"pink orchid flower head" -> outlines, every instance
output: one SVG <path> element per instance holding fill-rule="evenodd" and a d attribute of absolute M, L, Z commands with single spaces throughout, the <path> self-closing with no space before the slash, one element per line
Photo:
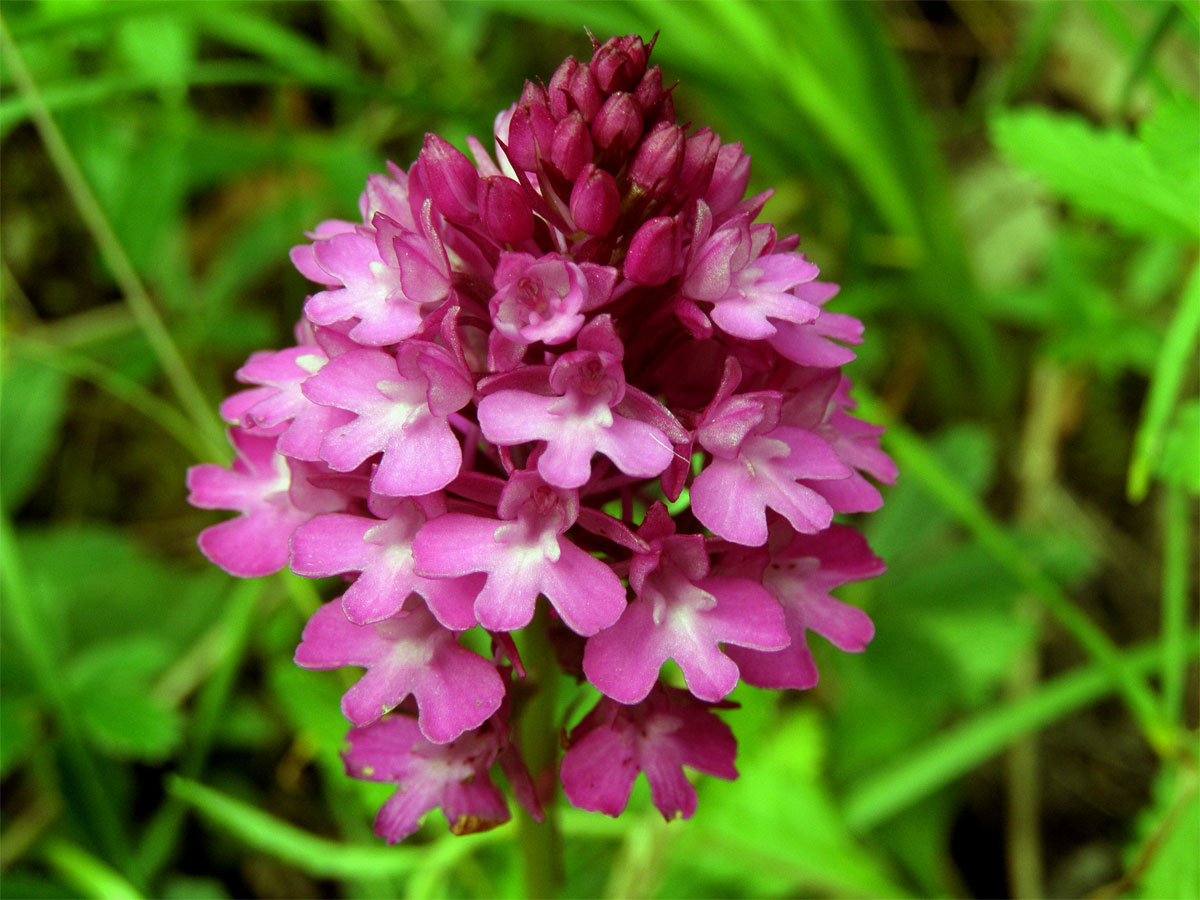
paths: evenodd
<path fill-rule="evenodd" d="M 880 444 L 881 429 L 857 417 L 845 366 L 864 337 L 862 323 L 837 309 L 836 291 L 791 236 L 758 219 L 770 192 L 747 196 L 751 159 L 744 146 L 675 120 L 672 83 L 651 60 L 653 43 L 630 34 L 594 42 L 589 59 L 569 58 L 544 81 L 528 81 L 485 140 L 468 138 L 463 147 L 427 134 L 414 163 L 367 176 L 356 221 L 325 220 L 290 254 L 296 269 L 313 284 L 291 346 L 254 353 L 236 375 L 242 386 L 220 406 L 237 457 L 229 467 L 201 464 L 188 472 L 189 502 L 234 515 L 201 531 L 200 551 L 231 574 L 252 578 L 288 568 L 299 577 L 340 579 L 300 634 L 294 661 L 308 669 L 358 668 L 340 703 L 351 729 L 344 758 L 348 775 L 397 786 L 376 819 L 376 833 L 391 843 L 415 833 L 424 814 L 440 807 L 455 834 L 482 830 L 509 820 L 509 801 L 491 773 L 499 765 L 512 796 L 538 818 L 559 784 L 568 803 L 615 817 L 626 808 L 635 778 L 645 775 L 653 803 L 666 818 L 693 816 L 698 798 L 685 769 L 733 779 L 737 745 L 727 721 L 734 689 L 805 690 L 818 681 L 810 640 L 860 653 L 875 633 L 868 615 L 833 595 L 841 585 L 874 577 L 884 568 L 857 530 L 834 517 L 874 511 L 898 473 Z M 533 693 L 562 675 L 589 682 L 601 697 L 573 730 L 556 723 L 567 744 L 562 758 L 530 773 L 516 735 Z"/>

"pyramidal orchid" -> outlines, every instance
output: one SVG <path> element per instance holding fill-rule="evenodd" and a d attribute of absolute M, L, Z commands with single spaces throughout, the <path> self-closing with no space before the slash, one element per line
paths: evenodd
<path fill-rule="evenodd" d="M 508 802 L 491 774 L 499 766 L 515 799 L 537 820 L 557 792 L 580 808 L 619 816 L 640 773 L 664 817 L 693 816 L 698 802 L 687 769 L 735 779 L 736 741 L 721 715 L 740 681 L 763 689 L 808 689 L 817 683 L 810 632 L 848 652 L 863 651 L 874 632 L 869 617 L 830 594 L 839 585 L 876 576 L 884 569 L 860 534 L 834 516 L 875 510 L 897 470 L 879 446 L 880 429 L 856 418 L 844 366 L 863 337 L 861 322 L 829 308 L 837 291 L 789 238 L 757 219 L 770 193 L 747 196 L 751 157 L 707 128 L 692 131 L 675 121 L 672 92 L 649 58 L 653 46 L 632 35 L 594 43 L 590 60 L 567 59 L 545 84 L 527 82 L 517 103 L 497 115 L 489 147 L 470 137 L 465 152 L 430 134 L 412 167 L 369 176 L 359 203 L 360 221 L 321 222 L 290 258 L 312 285 L 292 347 L 253 354 L 236 376 L 247 386 L 221 405 L 237 457 L 230 469 L 207 463 L 188 472 L 191 503 L 239 514 L 201 533 L 201 552 L 231 574 L 253 578 L 286 568 L 307 577 L 341 576 L 345 590 L 311 616 L 294 654 L 301 667 L 364 669 L 341 701 L 352 726 L 343 756 L 348 775 L 398 786 L 376 818 L 376 833 L 393 843 L 415 832 L 424 813 L 440 807 L 456 835 L 493 827 L 510 818 Z M 524 725 L 536 699 L 558 679 L 589 682 L 602 696 L 572 729 L 559 721 L 541 735 Z M 682 684 L 663 672 L 669 659 L 682 671 Z"/>

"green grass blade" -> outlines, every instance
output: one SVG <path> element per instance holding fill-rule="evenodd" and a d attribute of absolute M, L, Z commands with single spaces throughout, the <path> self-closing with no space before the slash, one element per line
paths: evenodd
<path fill-rule="evenodd" d="M 241 668 L 249 642 L 254 616 L 267 581 L 263 578 L 235 582 L 227 606 L 223 623 L 225 657 L 200 694 L 186 753 L 179 770 L 185 777 L 196 778 L 202 772 L 212 746 L 216 730 L 228 702 L 237 674 Z M 134 862 L 134 872 L 139 883 L 148 884 L 154 880 L 173 852 L 184 820 L 185 806 L 176 798 L 171 798 L 161 806 L 147 827 Z"/>
<path fill-rule="evenodd" d="M 169 383 L 197 431 L 209 446 L 211 458 L 224 459 L 228 454 L 222 427 L 216 416 L 214 407 L 205 396 L 170 334 L 133 265 L 41 96 L 40 91 L 10 35 L 4 18 L 0 15 L 0 48 L 7 62 L 7 67 L 21 94 L 27 98 L 37 130 L 76 207 L 110 269 L 129 307 L 156 356 Z"/>
<path fill-rule="evenodd" d="M 1194 362 L 1200 330 L 1200 263 L 1193 268 L 1181 297 L 1178 309 L 1168 328 L 1152 374 L 1150 386 L 1135 437 L 1127 484 L 1127 495 L 1135 502 L 1142 500 L 1148 491 L 1151 476 L 1174 408 L 1187 371 Z"/>
<path fill-rule="evenodd" d="M 846 820 L 852 829 L 867 830 L 883 822 L 971 770 L 1025 734 L 1036 731 L 1108 695 L 1118 685 L 1114 672 L 1104 664 L 1094 663 L 1044 683 L 1034 694 L 984 711 L 937 736 L 883 772 L 858 780 L 847 792 L 844 807 Z M 1130 671 L 1142 676 L 1167 656 L 1164 646 L 1155 645 L 1127 652 L 1124 659 Z M 1191 634 L 1190 656 L 1197 656 L 1199 635 Z"/>
<path fill-rule="evenodd" d="M 13 352 L 70 376 L 94 385 L 158 425 L 198 460 L 208 459 L 209 446 L 199 436 L 189 420 L 172 405 L 161 400 L 136 381 L 86 356 L 33 339 L 9 334 L 9 347 Z"/>
<path fill-rule="evenodd" d="M 127 880 L 104 863 L 74 844 L 59 840 L 47 842 L 43 852 L 47 863 L 69 884 L 80 892 L 79 896 L 95 900 L 139 900 L 142 896 Z"/>
<path fill-rule="evenodd" d="M 66 753 L 66 760 L 78 785 L 80 807 L 99 848 L 114 863 L 123 864 L 130 854 L 121 820 L 101 778 L 96 761 L 81 734 L 62 673 L 62 662 L 57 649 L 41 623 L 42 612 L 28 580 L 12 527 L 6 516 L 0 516 L 0 582 L 3 586 L 4 602 L 0 605 L 9 632 L 29 663 L 34 681 L 48 707 L 53 711 Z"/>
<path fill-rule="evenodd" d="M 419 868 L 434 865 L 444 865 L 485 844 L 511 840 L 510 829 L 502 828 L 467 838 L 445 838 L 431 846 L 411 847 L 360 846 L 343 844 L 305 832 L 243 802 L 191 780 L 174 776 L 168 783 L 169 792 L 196 809 L 206 818 L 247 845 L 289 863 L 314 876 L 343 879 L 360 879 L 379 876 L 411 874 Z"/>
<path fill-rule="evenodd" d="M 934 500 L 963 526 L 983 549 L 1010 572 L 1057 620 L 1091 657 L 1105 667 L 1113 678 L 1148 740 L 1160 752 L 1173 744 L 1172 727 L 1162 719 L 1160 706 L 1143 677 L 1130 671 L 1120 651 L 1101 629 L 1064 594 L 1057 585 L 1028 555 L 1001 524 L 994 519 L 980 501 L 949 472 L 918 436 L 897 422 L 886 422 L 888 429 L 884 442 L 904 474 L 920 482 Z M 861 410 L 867 420 L 881 422 L 890 418 L 878 402 L 860 390 Z"/>
<path fill-rule="evenodd" d="M 1164 713 L 1168 720 L 1182 722 L 1187 713 L 1183 702 L 1188 650 L 1186 632 L 1189 603 L 1189 575 L 1191 570 L 1193 543 L 1190 532 L 1192 502 L 1183 489 L 1172 487 L 1167 489 L 1163 502 L 1164 529 L 1162 579 L 1162 638 L 1164 647 L 1161 674 Z"/>

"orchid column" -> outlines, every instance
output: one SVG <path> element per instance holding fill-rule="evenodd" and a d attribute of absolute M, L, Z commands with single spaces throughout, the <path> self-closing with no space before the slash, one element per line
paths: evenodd
<path fill-rule="evenodd" d="M 376 818 L 376 832 L 391 843 L 416 832 L 423 813 L 439 806 L 457 835 L 494 827 L 510 818 L 508 802 L 489 774 L 500 765 L 517 800 L 538 819 L 560 784 L 569 803 L 619 816 L 640 772 L 665 818 L 693 815 L 697 796 L 684 768 L 735 779 L 736 740 L 719 714 L 739 680 L 766 689 L 807 689 L 818 681 L 807 642 L 812 631 L 847 651 L 863 651 L 874 631 L 867 615 L 832 598 L 831 589 L 883 570 L 861 536 L 833 516 L 874 510 L 897 472 L 877 443 L 880 430 L 854 417 L 844 365 L 862 334 L 861 322 L 825 308 L 836 292 L 790 238 L 756 219 L 770 193 L 745 197 L 751 162 L 739 144 L 676 124 L 671 91 L 640 37 L 595 42 L 589 62 L 567 59 L 545 85 L 526 83 L 519 102 L 496 117 L 493 150 L 468 138 L 469 156 L 432 134 L 411 168 L 368 177 L 359 222 L 323 221 L 291 256 L 315 287 L 297 327 L 295 347 L 252 355 L 237 377 L 249 386 L 221 406 L 238 458 L 231 469 L 202 464 L 188 474 L 193 504 L 241 514 L 200 534 L 201 551 L 235 576 L 261 576 L 288 566 L 299 575 L 344 577 L 345 593 L 317 611 L 304 630 L 295 661 L 310 669 L 359 666 L 366 670 L 341 703 L 351 727 L 344 757 L 348 774 L 399 786 Z M 539 650 L 538 675 L 591 682 L 600 698 L 569 735 L 558 721 L 536 741 L 567 747 L 559 766 L 552 748 L 520 746 L 518 722 L 537 708 L 514 633 Z M 459 641 L 472 628 L 488 635 L 484 656 Z M 677 662 L 685 683 L 667 683 L 660 672 L 667 659 Z M 522 753 L 553 763 L 529 772 Z"/>

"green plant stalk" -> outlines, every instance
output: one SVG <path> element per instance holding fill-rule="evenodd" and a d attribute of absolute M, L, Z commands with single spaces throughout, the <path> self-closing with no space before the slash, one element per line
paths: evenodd
<path fill-rule="evenodd" d="M 157 359 L 170 386 L 198 432 L 210 447 L 212 458 L 223 459 L 229 455 L 222 429 L 210 403 L 203 393 L 150 298 L 130 259 L 88 183 L 39 91 L 38 87 L 9 31 L 4 19 L 0 15 L 0 46 L 12 77 L 22 95 L 27 98 L 31 116 L 44 145 L 78 211 L 112 273 L 133 315 Z"/>
<path fill-rule="evenodd" d="M 1116 646 L 1090 618 L 1069 600 L 1054 581 L 1041 569 L 971 493 L 947 472 L 918 436 L 892 418 L 879 401 L 860 389 L 858 395 L 862 412 L 868 420 L 887 423 L 888 429 L 884 439 L 902 472 L 920 482 L 936 501 L 970 533 L 983 549 L 1012 574 L 1047 610 L 1093 659 L 1109 671 L 1149 743 L 1160 754 L 1167 753 L 1174 743 L 1174 727 L 1163 718 L 1160 705 L 1144 678 L 1132 672 Z"/>
<path fill-rule="evenodd" d="M 858 780 L 848 788 L 843 805 L 845 820 L 854 831 L 865 831 L 875 827 L 932 793 L 945 786 L 999 752 L 1022 735 L 1040 729 L 1108 695 L 1119 684 L 1114 671 L 1100 663 L 1094 663 L 1044 682 L 1033 695 L 988 709 L 935 736 L 884 771 Z M 1158 643 L 1125 652 L 1128 671 L 1138 674 L 1151 671 L 1160 664 L 1167 651 Z M 1200 634 L 1193 632 L 1188 635 L 1187 658 L 1200 656 Z"/>
<path fill-rule="evenodd" d="M 1127 482 L 1127 494 L 1132 501 L 1139 502 L 1147 493 L 1171 414 L 1187 371 L 1194 359 L 1197 341 L 1200 337 L 1200 262 L 1193 267 L 1180 300 L 1179 306 L 1169 325 L 1156 361 L 1140 422 L 1134 438 L 1133 451 Z"/>
<path fill-rule="evenodd" d="M 1186 633 L 1189 602 L 1188 584 L 1191 567 L 1192 543 L 1190 535 L 1191 500 L 1183 489 L 1168 486 L 1163 497 L 1162 637 L 1164 648 L 1161 672 L 1163 711 L 1168 720 L 1177 722 L 1185 728 L 1184 686 L 1189 657 Z"/>
<path fill-rule="evenodd" d="M 559 725 L 556 715 L 556 691 L 559 674 L 552 647 L 546 634 L 548 618 L 543 606 L 522 634 L 521 656 L 527 675 L 536 692 L 529 700 L 520 715 L 520 749 L 537 788 L 548 785 L 546 792 L 538 791 L 546 821 L 538 823 L 522 809 L 518 811 L 520 841 L 527 898 L 535 900 L 557 896 L 564 881 L 562 841 L 557 805 L 557 754 L 559 742 Z"/>
<path fill-rule="evenodd" d="M 1136 87 L 1142 77 L 1151 66 L 1155 52 L 1166 37 L 1179 15 L 1179 7 L 1172 3 L 1167 3 L 1162 6 L 1157 19 L 1138 47 L 1120 91 L 1116 112 L 1123 115 L 1127 113 Z"/>
<path fill-rule="evenodd" d="M 57 839 L 47 843 L 43 851 L 46 861 L 69 884 L 80 891 L 80 896 L 100 900 L 139 900 L 142 896 L 127 880 L 104 863 L 74 844 Z"/>
<path fill-rule="evenodd" d="M 120 817 L 103 784 L 97 764 L 78 727 L 53 643 L 44 630 L 16 544 L 15 534 L 7 517 L 0 515 L 0 579 L 4 587 L 3 611 L 11 633 L 30 663 L 36 684 L 54 715 L 63 740 L 67 761 L 78 784 L 80 804 L 99 849 L 113 863 L 122 867 L 131 855 Z"/>
<path fill-rule="evenodd" d="M 9 346 L 15 353 L 72 377 L 92 384 L 161 427 L 197 460 L 208 459 L 209 446 L 198 434 L 189 419 L 183 415 L 171 404 L 160 399 L 134 380 L 86 356 L 34 339 L 17 335 L 9 335 Z"/>
<path fill-rule="evenodd" d="M 175 798 L 199 811 L 204 817 L 248 846 L 289 863 L 313 876 L 349 880 L 397 875 L 409 875 L 419 868 L 449 866 L 480 847 L 510 840 L 510 832 L 502 828 L 459 839 L 446 839 L 421 847 L 392 847 L 351 845 L 319 837 L 284 822 L 247 803 L 228 796 L 195 781 L 172 775 L 167 782 L 167 791 Z"/>
<path fill-rule="evenodd" d="M 189 778 L 198 777 L 208 757 L 220 719 L 224 713 L 236 676 L 240 670 L 249 641 L 254 615 L 267 582 L 263 579 L 249 579 L 235 583 L 225 612 L 225 657 L 200 695 L 187 750 L 179 769 L 182 775 Z M 133 864 L 133 876 L 136 883 L 146 886 L 154 880 L 170 858 L 182 828 L 186 807 L 180 798 L 171 797 L 158 810 L 146 829 Z"/>

